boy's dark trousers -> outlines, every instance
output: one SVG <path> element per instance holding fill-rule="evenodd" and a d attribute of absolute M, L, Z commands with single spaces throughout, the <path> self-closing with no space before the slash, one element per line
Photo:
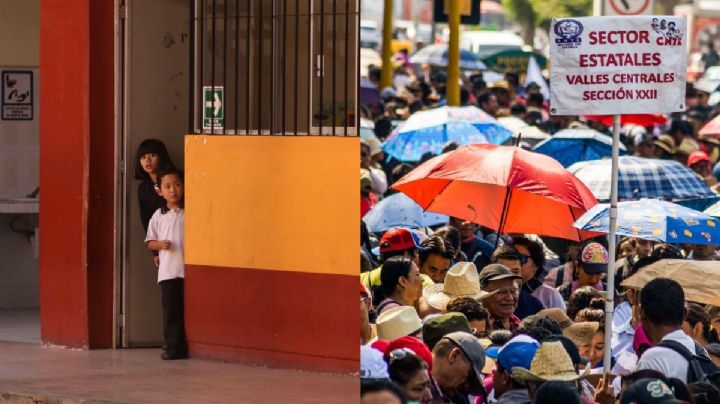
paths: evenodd
<path fill-rule="evenodd" d="M 184 325 L 184 278 L 175 278 L 159 282 L 161 288 L 162 296 L 164 337 L 166 346 L 167 355 L 174 358 L 179 357 L 186 357 L 188 353 L 187 343 Z"/>

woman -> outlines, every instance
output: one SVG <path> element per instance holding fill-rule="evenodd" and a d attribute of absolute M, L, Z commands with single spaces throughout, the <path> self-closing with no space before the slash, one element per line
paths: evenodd
<path fill-rule="evenodd" d="M 693 303 L 687 303 L 687 316 L 682 325 L 683 331 L 695 341 L 704 347 L 708 346 L 710 344 L 720 342 L 717 331 L 711 323 L 711 320 L 709 316 L 699 304 Z"/>
<path fill-rule="evenodd" d="M 383 264 L 380 275 L 381 281 L 381 287 L 385 297 L 378 305 L 376 309 L 378 315 L 391 308 L 399 306 L 414 306 L 417 302 L 422 294 L 422 279 L 420 275 L 418 266 L 410 258 L 403 256 L 396 256 L 389 259 Z"/>
<path fill-rule="evenodd" d="M 522 284 L 522 289 L 531 294 L 541 302 L 545 308 L 558 308 L 564 311 L 566 307 L 565 303 L 557 290 L 543 283 L 542 273 L 542 269 L 545 263 L 545 255 L 542 245 L 539 243 L 524 237 L 513 238 L 513 245 L 520 255 Z"/>
<path fill-rule="evenodd" d="M 432 399 L 430 388 L 430 379 L 428 369 L 428 364 L 411 350 L 407 348 L 401 348 L 389 352 L 388 357 L 389 366 L 388 371 L 391 380 L 397 384 L 405 393 L 409 401 L 421 403 L 430 403 Z"/>
<path fill-rule="evenodd" d="M 575 280 L 564 284 L 557 289 L 563 299 L 568 300 L 573 292 L 579 288 L 587 286 L 594 288 L 599 291 L 604 291 L 606 287 L 605 283 L 601 281 L 603 274 L 607 273 L 608 259 L 608 253 L 606 248 L 599 243 L 591 241 L 584 243 L 580 246 L 579 260 L 580 262 L 579 271 L 577 271 Z"/>

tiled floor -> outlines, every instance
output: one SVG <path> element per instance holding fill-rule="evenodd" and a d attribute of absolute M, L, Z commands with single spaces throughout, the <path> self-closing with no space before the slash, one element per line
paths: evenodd
<path fill-rule="evenodd" d="M 359 381 L 358 376 L 325 374 L 239 365 L 199 360 L 161 361 L 159 349 L 138 349 L 75 351 L 40 346 L 38 310 L 0 310 L 0 402 L 10 397 L 10 402 L 59 402 L 56 400 L 77 400 L 81 402 L 148 403 L 349 403 L 359 402 Z"/>
<path fill-rule="evenodd" d="M 0 309 L 0 342 L 23 342 L 35 344 L 40 344 L 40 321 L 38 309 Z"/>

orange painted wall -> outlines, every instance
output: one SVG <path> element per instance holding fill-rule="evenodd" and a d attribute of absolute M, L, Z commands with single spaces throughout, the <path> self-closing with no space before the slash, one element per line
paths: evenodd
<path fill-rule="evenodd" d="M 357 208 L 358 180 L 357 163 L 359 144 L 358 138 L 273 136 L 221 136 L 187 135 L 186 140 L 186 216 L 185 239 L 186 269 L 186 328 L 192 357 L 328 372 L 353 373 L 359 369 L 357 295 L 359 256 L 359 212 Z"/>
<path fill-rule="evenodd" d="M 357 167 L 359 138 L 283 136 L 216 136 L 194 135 L 186 137 L 185 151 L 187 172 L 186 223 L 186 264 L 334 274 L 357 275 L 359 236 L 359 215 L 356 211 L 358 195 Z"/>

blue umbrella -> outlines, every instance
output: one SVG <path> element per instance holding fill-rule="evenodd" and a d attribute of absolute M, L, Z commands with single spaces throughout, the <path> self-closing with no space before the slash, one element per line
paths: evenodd
<path fill-rule="evenodd" d="M 475 143 L 485 143 L 502 144 L 512 136 L 512 132 L 497 122 L 494 118 L 478 108 L 473 106 L 459 107 L 449 107 L 445 106 L 429 110 L 417 112 L 404 122 L 388 137 L 383 145 L 383 150 L 390 156 L 400 161 L 419 161 L 424 154 L 429 152 L 435 155 L 440 154 L 447 143 L 453 141 L 463 145 Z"/>
<path fill-rule="evenodd" d="M 410 62 L 414 64 L 428 64 L 432 66 L 445 67 L 448 65 L 448 44 L 432 44 L 424 47 L 416 53 L 410 58 Z M 477 55 L 470 51 L 465 49 L 460 49 L 460 68 L 467 70 L 482 70 L 486 69 L 486 66 Z"/>
<path fill-rule="evenodd" d="M 672 243 L 683 243 L 713 245 L 720 245 L 720 220 L 698 211 L 693 210 L 671 202 L 653 199 L 642 199 L 638 201 L 627 201 L 618 203 L 617 234 L 636 237 L 641 239 Z M 608 233 L 609 229 L 609 204 L 598 204 L 590 209 L 574 223 L 575 227 L 583 230 Z"/>
<path fill-rule="evenodd" d="M 551 137 L 539 143 L 534 147 L 534 151 L 552 157 L 561 163 L 564 167 L 568 167 L 576 162 L 600 159 L 606 157 L 610 157 L 612 152 L 612 138 L 592 129 L 566 129 L 558 132 Z M 627 150 L 624 145 L 620 144 L 620 155 L 627 154 Z"/>
<path fill-rule="evenodd" d="M 402 193 L 397 193 L 383 199 L 372 208 L 363 218 L 370 232 L 382 232 L 394 227 L 402 227 L 419 228 L 437 225 L 447 223 L 449 219 L 448 216 L 424 211 L 416 202 L 406 195 Z"/>
<path fill-rule="evenodd" d="M 707 198 L 717 196 L 704 181 L 688 168 L 674 160 L 667 160 L 653 159 L 630 156 L 620 156 L 618 162 L 618 200 L 637 200 L 643 198 L 654 198 L 674 201 Z M 567 168 L 572 173 L 586 185 L 599 201 L 609 201 L 610 197 L 611 167 L 611 158 L 591 161 L 579 162 Z"/>

